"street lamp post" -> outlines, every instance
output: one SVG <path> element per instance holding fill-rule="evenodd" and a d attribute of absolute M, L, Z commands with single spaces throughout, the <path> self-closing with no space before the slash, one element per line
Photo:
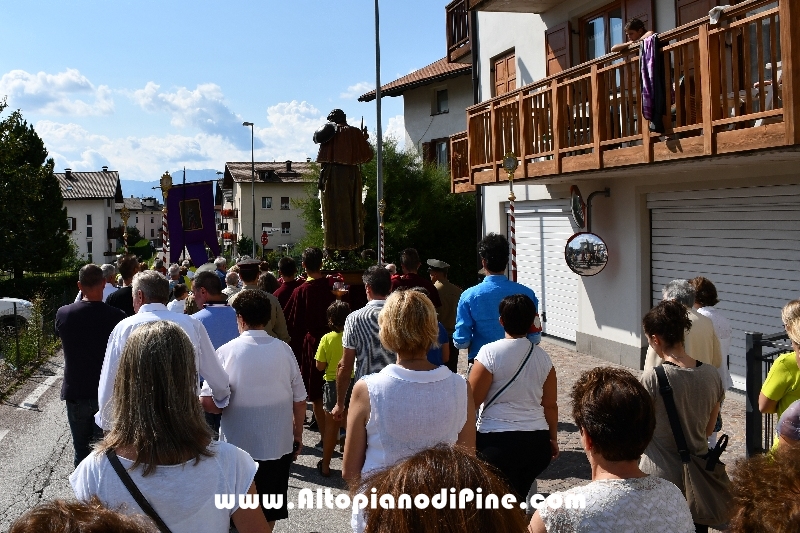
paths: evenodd
<path fill-rule="evenodd" d="M 383 197 L 382 138 L 381 96 L 380 65 L 380 47 L 379 0 L 375 0 L 375 35 L 376 57 L 376 93 L 377 137 L 376 142 L 377 160 L 376 193 L 378 216 L 378 237 L 377 248 L 378 264 L 383 266 L 385 254 L 383 238 L 383 216 L 386 205 Z"/>
<path fill-rule="evenodd" d="M 256 258 L 256 252 L 255 229 L 256 225 L 255 220 L 255 193 L 254 186 L 255 182 L 254 159 L 254 124 L 251 122 L 243 122 L 243 126 L 251 128 L 251 182 L 252 204 L 252 253 L 251 257 Z"/>

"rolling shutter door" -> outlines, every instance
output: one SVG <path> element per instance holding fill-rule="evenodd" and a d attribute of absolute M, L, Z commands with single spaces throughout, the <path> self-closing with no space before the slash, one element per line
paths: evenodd
<path fill-rule="evenodd" d="M 578 323 L 578 305 L 579 277 L 568 268 L 564 259 L 564 248 L 569 237 L 574 233 L 569 215 L 559 209 L 541 210 L 531 213 L 521 213 L 516 215 L 516 225 L 518 281 L 534 290 L 539 301 L 539 312 L 543 317 L 543 332 L 548 335 L 572 341 L 576 341 L 576 331 Z"/>
<path fill-rule="evenodd" d="M 800 246 L 800 206 L 797 201 L 800 186 L 788 185 L 648 194 L 647 203 L 651 213 L 652 259 L 652 299 L 655 304 L 661 300 L 661 288 L 670 280 L 703 276 L 715 283 L 720 301 L 716 306 L 730 321 L 733 329 L 729 365 L 735 388 L 745 390 L 745 332 L 773 333 L 782 331 L 781 310 L 785 303 L 800 296 Z"/>

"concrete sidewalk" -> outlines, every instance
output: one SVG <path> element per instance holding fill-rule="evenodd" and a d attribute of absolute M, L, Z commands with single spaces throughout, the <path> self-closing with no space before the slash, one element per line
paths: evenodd
<path fill-rule="evenodd" d="M 581 445 L 578 429 L 571 415 L 571 404 L 569 397 L 572 386 L 582 372 L 598 366 L 614 366 L 620 368 L 625 368 L 576 351 L 567 345 L 543 340 L 541 346 L 550 356 L 556 369 L 558 382 L 559 432 L 559 443 L 561 454 L 538 478 L 538 492 L 545 494 L 568 489 L 574 486 L 587 483 L 592 476 L 588 461 Z M 738 460 L 745 457 L 745 395 L 729 391 L 722 408 L 723 428 L 721 432 L 729 435 L 729 446 L 721 458 L 729 468 Z M 638 377 L 642 375 L 640 371 L 631 370 Z"/>

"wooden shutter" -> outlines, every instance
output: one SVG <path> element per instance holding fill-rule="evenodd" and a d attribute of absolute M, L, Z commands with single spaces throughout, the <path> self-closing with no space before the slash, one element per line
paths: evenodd
<path fill-rule="evenodd" d="M 546 55 L 546 74 L 549 76 L 565 70 L 571 66 L 571 24 L 567 21 L 546 31 L 545 33 Z"/>
<path fill-rule="evenodd" d="M 652 0 L 625 0 L 624 4 L 623 23 L 633 18 L 636 18 L 642 21 L 645 25 L 646 30 L 650 31 L 654 31 L 653 2 Z M 624 33 L 622 38 L 625 38 Z"/>
<path fill-rule="evenodd" d="M 676 0 L 677 18 L 677 27 L 699 19 L 708 17 L 708 11 L 720 3 L 714 0 Z M 725 2 L 728 3 L 736 3 L 734 2 Z"/>
<path fill-rule="evenodd" d="M 429 163 L 435 161 L 435 156 L 434 147 L 432 142 L 422 142 L 422 155 L 423 161 Z"/>
<path fill-rule="evenodd" d="M 507 93 L 516 89 L 516 73 L 515 54 L 512 52 L 494 60 L 494 80 L 495 92 L 494 96 L 498 96 Z"/>

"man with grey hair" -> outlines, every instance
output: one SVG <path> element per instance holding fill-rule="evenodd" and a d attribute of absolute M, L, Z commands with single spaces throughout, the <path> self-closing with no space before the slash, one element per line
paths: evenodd
<path fill-rule="evenodd" d="M 234 295 L 243 290 L 238 286 L 239 282 L 239 277 L 238 273 L 232 271 L 228 271 L 225 277 L 226 284 L 226 288 L 222 290 L 222 293 L 229 299 Z"/>
<path fill-rule="evenodd" d="M 220 256 L 214 260 L 215 272 L 219 279 L 221 285 L 220 289 L 224 289 L 226 286 L 226 281 L 225 279 L 227 262 L 225 258 Z"/>
<path fill-rule="evenodd" d="M 229 379 L 216 355 L 213 345 L 203 324 L 189 315 L 169 311 L 166 306 L 169 295 L 169 284 L 164 276 L 152 269 L 134 275 L 132 284 L 134 315 L 122 320 L 114 329 L 108 339 L 98 390 L 98 400 L 99 410 L 95 417 L 96 424 L 107 431 L 111 426 L 111 400 L 117 368 L 126 341 L 134 329 L 143 323 L 161 320 L 173 322 L 182 328 L 193 344 L 195 351 L 195 363 L 198 371 L 211 387 L 215 404 L 222 409 L 227 405 L 230 394 Z"/>
<path fill-rule="evenodd" d="M 114 264 L 105 264 L 100 267 L 105 283 L 102 295 L 102 301 L 105 302 L 109 295 L 115 292 L 117 288 L 114 284 L 117 272 Z M 79 290 L 78 295 L 76 296 L 75 303 L 85 298 L 82 290 Z"/>
<path fill-rule="evenodd" d="M 684 342 L 686 353 L 695 360 L 718 368 L 723 364 L 720 344 L 713 327 L 713 322 L 708 318 L 696 312 L 692 307 L 695 300 L 695 290 L 688 280 L 678 279 L 668 283 L 662 290 L 662 299 L 677 301 L 687 308 L 688 315 L 692 323 L 691 328 L 685 332 L 685 338 Z M 644 368 L 644 372 L 663 363 L 655 352 L 652 347 L 648 347 Z"/>

